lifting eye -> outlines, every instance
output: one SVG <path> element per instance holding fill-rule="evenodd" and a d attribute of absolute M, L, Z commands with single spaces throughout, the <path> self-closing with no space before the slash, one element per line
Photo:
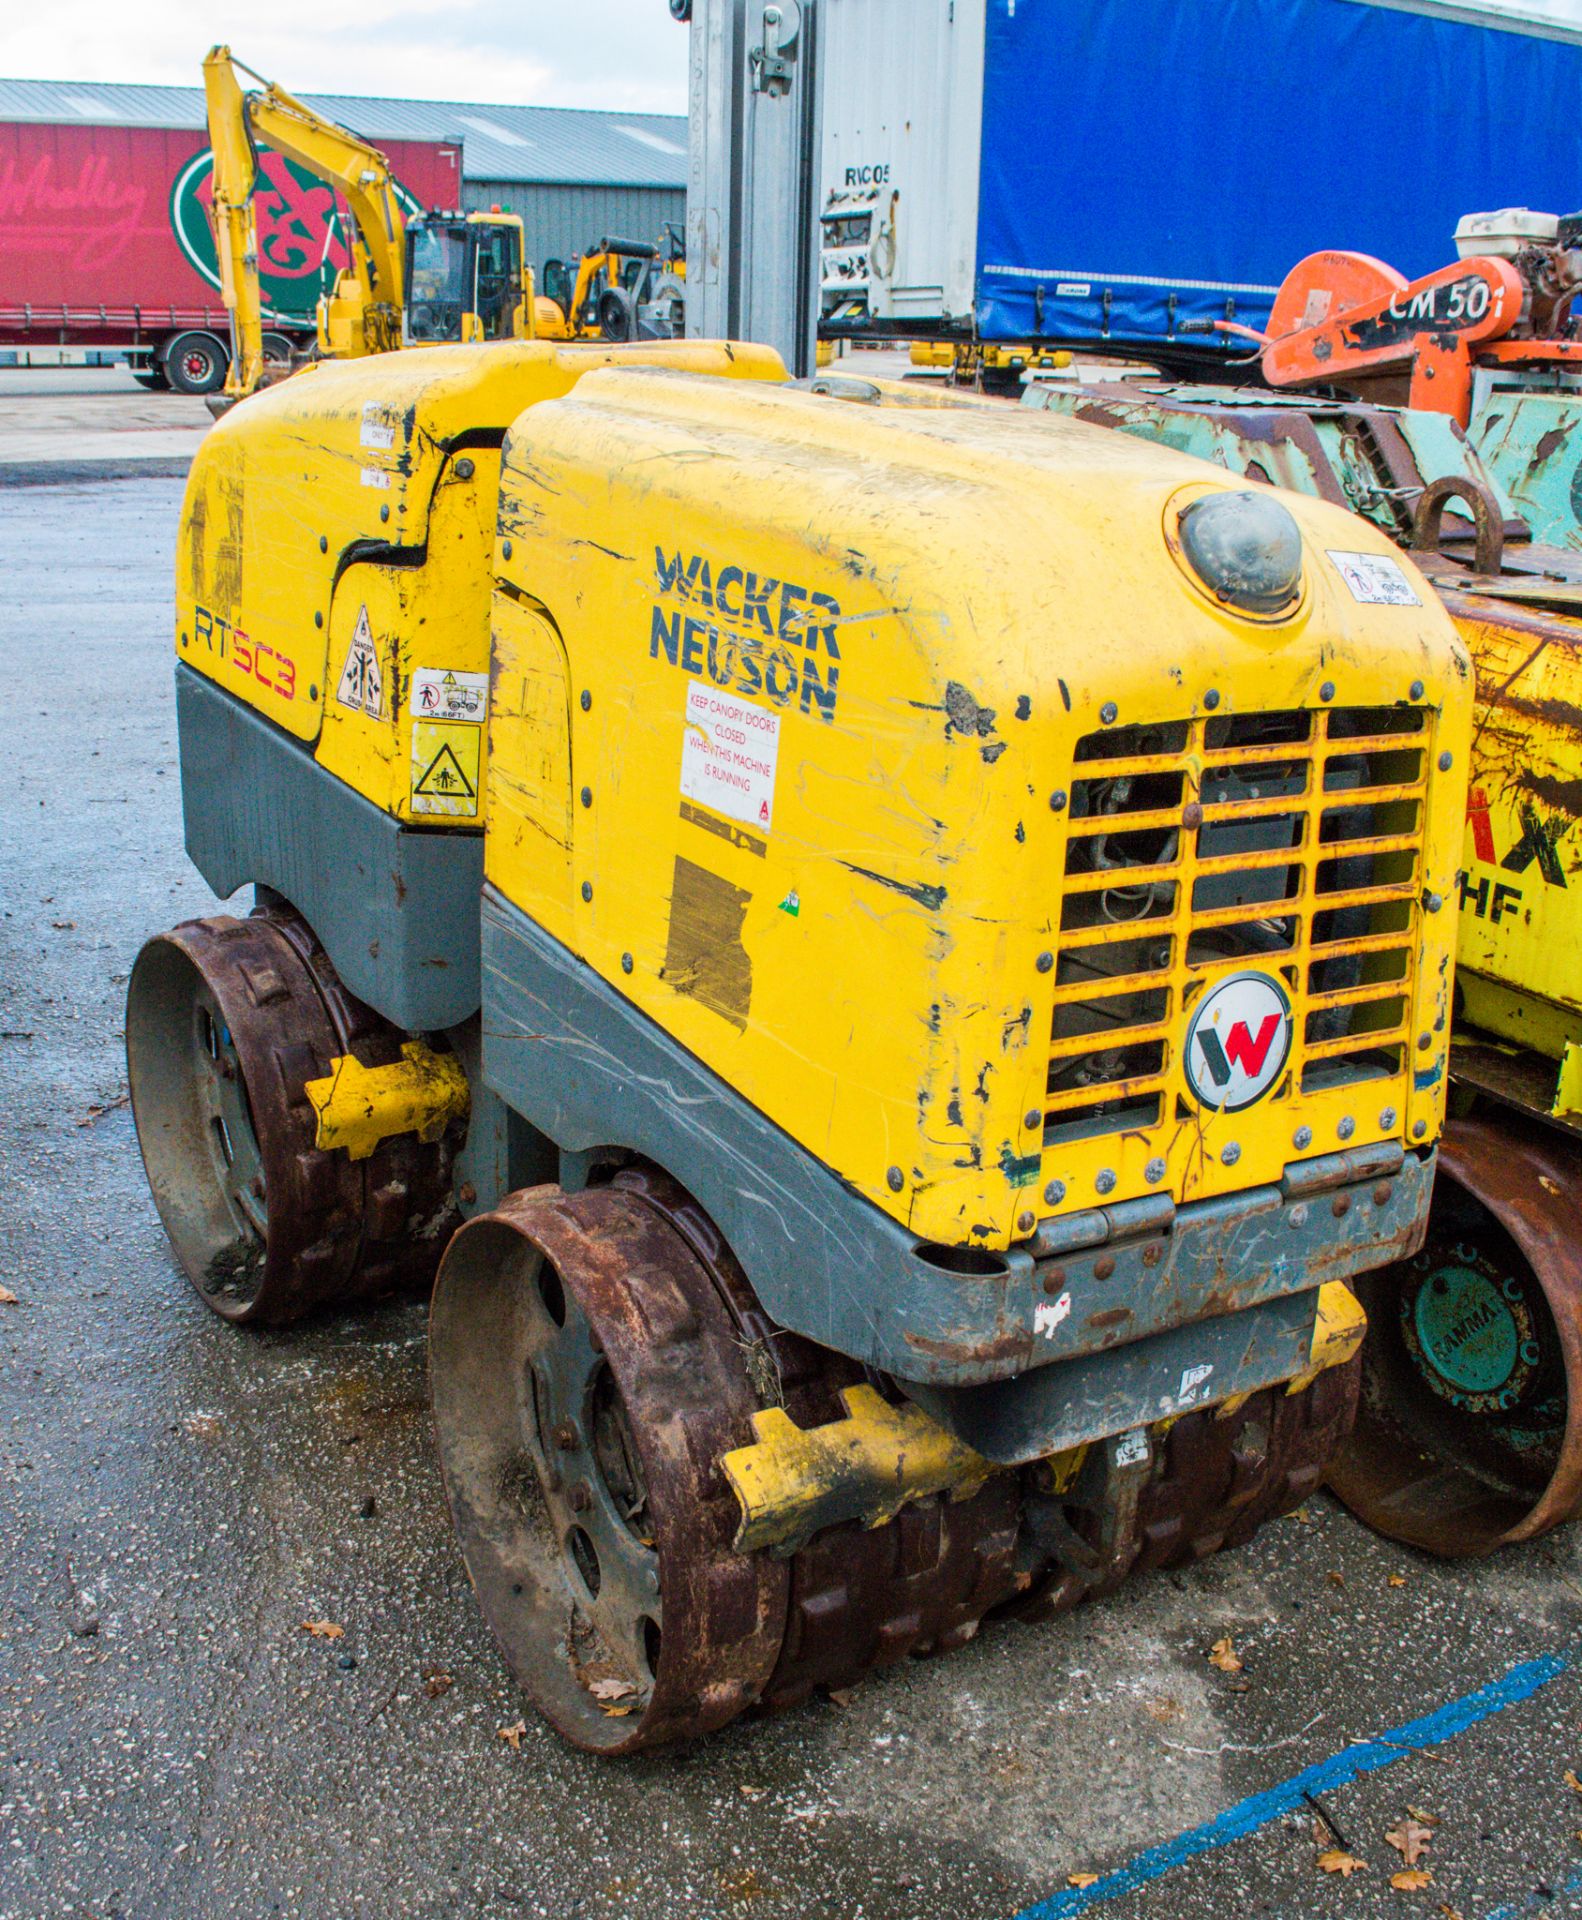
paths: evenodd
<path fill-rule="evenodd" d="M 1244 612 L 1270 618 L 1293 606 L 1301 589 L 1303 551 L 1300 529 L 1290 512 L 1277 500 L 1258 490 L 1215 492 L 1192 502 L 1181 511 L 1178 524 L 1182 553 L 1199 580 L 1220 602 Z"/>

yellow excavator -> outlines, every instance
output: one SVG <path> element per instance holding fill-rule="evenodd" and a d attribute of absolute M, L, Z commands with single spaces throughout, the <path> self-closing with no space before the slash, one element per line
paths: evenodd
<path fill-rule="evenodd" d="M 228 46 L 213 47 L 203 61 L 208 128 L 214 158 L 212 213 L 223 301 L 231 316 L 233 356 L 224 391 L 230 402 L 246 396 L 267 380 L 254 196 L 260 145 L 268 146 L 333 187 L 349 210 L 356 233 L 349 264 L 318 303 L 317 352 L 323 358 L 348 358 L 394 350 L 404 345 L 535 338 L 535 300 L 520 218 L 497 209 L 468 213 L 435 210 L 408 217 L 385 155 L 361 137 L 322 116 L 233 57 Z M 244 91 L 238 72 L 258 81 L 261 91 Z"/>
<path fill-rule="evenodd" d="M 650 338 L 678 338 L 684 335 L 686 262 L 683 236 L 669 221 L 659 244 L 603 236 L 590 251 L 568 262 L 558 259 L 545 260 L 541 278 L 542 294 L 536 304 L 535 329 L 544 338 L 619 342 Z"/>

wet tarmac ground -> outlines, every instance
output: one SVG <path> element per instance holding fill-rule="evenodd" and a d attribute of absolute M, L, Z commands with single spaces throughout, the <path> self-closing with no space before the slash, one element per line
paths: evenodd
<path fill-rule="evenodd" d="M 430 1439 L 420 1303 L 263 1336 L 231 1331 L 206 1312 L 174 1268 L 147 1193 L 125 1098 L 121 996 L 142 939 L 215 904 L 182 855 L 167 611 L 179 480 L 0 487 L 0 1282 L 18 1301 L 0 1305 L 0 1918 L 248 1916 L 752 1916 L 754 1920 L 1004 1920 L 1024 1910 L 1109 1917 L 1459 1915 L 1465 1920 L 1582 1912 L 1582 1693 L 1582 1542 L 1574 1531 L 1483 1565 L 1438 1565 L 1372 1537 L 1322 1495 L 1248 1547 L 1046 1627 L 991 1626 L 964 1652 L 876 1676 L 849 1699 L 741 1724 L 693 1750 L 612 1764 L 573 1753 L 535 1719 L 486 1632 L 449 1533 Z M 1405 1861 L 1384 1839 L 1411 1807 L 1434 1818 L 1419 1890 L 1390 1887 Z M 1326 1849 L 1366 1862 L 1346 1878 L 1317 1867 Z M 1228 1635 L 1243 1667 L 1226 1673 L 1206 1657 Z M 1334 1825 L 1320 1842 L 1302 1780 Z"/>

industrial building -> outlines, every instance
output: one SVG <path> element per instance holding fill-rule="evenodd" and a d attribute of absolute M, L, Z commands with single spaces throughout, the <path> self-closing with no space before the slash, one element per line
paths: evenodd
<path fill-rule="evenodd" d="M 374 142 L 446 140 L 463 148 L 463 201 L 467 210 L 497 204 L 521 215 L 528 261 L 570 257 L 606 234 L 657 239 L 667 221 L 683 225 L 688 135 L 684 116 L 305 93 L 305 103 Z M 0 122 L 201 129 L 206 125 L 202 88 L 0 79 Z"/>

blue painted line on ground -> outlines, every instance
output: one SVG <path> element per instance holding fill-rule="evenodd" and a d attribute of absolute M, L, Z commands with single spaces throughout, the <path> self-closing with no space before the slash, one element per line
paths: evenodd
<path fill-rule="evenodd" d="M 1485 1920 L 1524 1920 L 1524 1916 L 1555 1910 L 1553 1903 L 1562 1895 L 1582 1889 L 1582 1867 L 1573 1871 L 1547 1891 L 1534 1890 L 1516 1901 L 1502 1905 L 1486 1914 Z"/>
<path fill-rule="evenodd" d="M 1015 1920 L 1064 1920 L 1097 1904 L 1130 1893 L 1192 1859 L 1247 1836 L 1272 1821 L 1304 1807 L 1306 1795 L 1335 1789 L 1409 1757 L 1412 1753 L 1447 1742 L 1490 1715 L 1527 1699 L 1570 1668 L 1582 1654 L 1582 1647 L 1573 1647 L 1519 1664 L 1502 1677 L 1419 1718 L 1352 1745 L 1276 1785 L 1245 1798 L 1210 1821 L 1150 1848 L 1085 1887 L 1063 1889 L 1018 1915 Z M 1526 1910 L 1518 1906 L 1502 1909 L 1487 1920 L 1513 1920 Z"/>

